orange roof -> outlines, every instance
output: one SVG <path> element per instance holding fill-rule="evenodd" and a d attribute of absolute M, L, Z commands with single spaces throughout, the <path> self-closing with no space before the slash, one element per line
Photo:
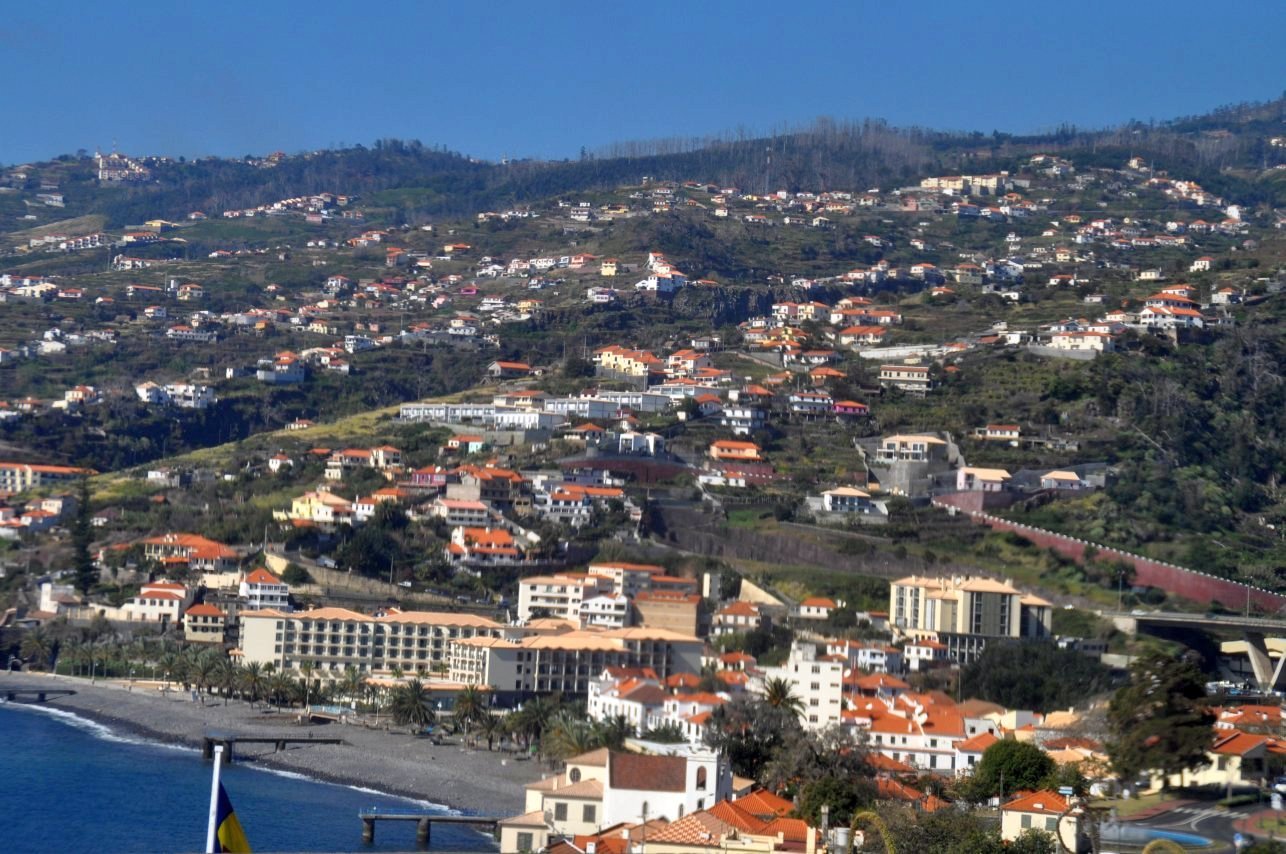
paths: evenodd
<path fill-rule="evenodd" d="M 755 790 L 737 799 L 733 803 L 738 807 L 751 814 L 766 820 L 790 814 L 794 809 L 794 803 L 764 789 Z"/>
<path fill-rule="evenodd" d="M 202 603 L 192 606 L 185 611 L 185 615 L 199 616 L 226 617 L 226 614 L 219 608 L 211 604 Z"/>
<path fill-rule="evenodd" d="M 1062 815 L 1068 808 L 1068 803 L 1066 799 L 1056 792 L 1048 790 L 1042 790 L 1021 795 L 1002 806 L 1002 811 L 1036 813 L 1051 815 Z"/>
<path fill-rule="evenodd" d="M 247 575 L 245 581 L 250 584 L 273 585 L 281 585 L 280 579 L 262 567 L 255 569 Z"/>
<path fill-rule="evenodd" d="M 917 772 L 914 767 L 881 753 L 873 752 L 867 755 L 867 761 L 876 771 L 897 774 L 912 774 Z"/>
<path fill-rule="evenodd" d="M 731 616 L 758 617 L 760 614 L 758 606 L 752 603 L 739 600 L 721 608 L 716 615 Z"/>
<path fill-rule="evenodd" d="M 992 745 L 1001 740 L 989 732 L 983 732 L 956 744 L 957 751 L 966 752 L 983 752 Z"/>

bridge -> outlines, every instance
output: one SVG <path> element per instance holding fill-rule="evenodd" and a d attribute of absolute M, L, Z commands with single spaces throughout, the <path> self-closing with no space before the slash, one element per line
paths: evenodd
<path fill-rule="evenodd" d="M 1134 610 L 1129 612 L 1099 612 L 1099 616 L 1111 620 L 1117 629 L 1129 633 L 1134 633 L 1141 628 L 1192 628 L 1207 631 L 1253 631 L 1286 633 L 1286 617 L 1265 617 L 1224 614 L 1201 614 L 1174 612 Z"/>
<path fill-rule="evenodd" d="M 374 808 L 360 812 L 358 816 L 362 823 L 362 842 L 368 846 L 374 843 L 376 822 L 381 821 L 404 822 L 416 822 L 416 845 L 422 850 L 428 848 L 432 824 L 444 824 L 486 826 L 495 831 L 501 818 L 464 815 L 446 815 L 407 811 L 393 811 L 387 812 Z"/>
<path fill-rule="evenodd" d="M 1249 658 L 1258 690 L 1266 695 L 1286 687 L 1283 678 L 1286 673 L 1286 618 L 1238 615 L 1192 614 L 1186 613 L 1136 610 L 1128 613 L 1100 612 L 1101 617 L 1111 619 L 1116 629 L 1133 634 L 1141 628 L 1186 628 L 1207 632 L 1240 632 L 1243 639 L 1221 642 L 1221 652 L 1232 655 L 1245 655 Z"/>

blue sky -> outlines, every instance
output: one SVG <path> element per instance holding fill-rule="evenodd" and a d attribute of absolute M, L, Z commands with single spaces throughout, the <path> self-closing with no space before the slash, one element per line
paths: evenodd
<path fill-rule="evenodd" d="M 484 158 L 508 156 L 570 157 L 613 141 L 695 135 L 805 123 L 822 114 L 839 119 L 882 118 L 893 124 L 967 130 L 1029 132 L 1068 122 L 1090 127 L 1196 113 L 1230 102 L 1276 98 L 1286 87 L 1286 3 L 1276 0 L 1222 4 L 1189 0 L 1061 3 L 939 0 L 823 3 L 698 0 L 683 2 L 274 2 L 173 3 L 141 0 L 112 4 L 50 0 L 8 12 L 0 22 L 0 49 L 7 56 L 1 86 L 0 163 L 25 162 L 83 148 L 193 156 L 297 151 L 389 137 L 412 138 Z"/>

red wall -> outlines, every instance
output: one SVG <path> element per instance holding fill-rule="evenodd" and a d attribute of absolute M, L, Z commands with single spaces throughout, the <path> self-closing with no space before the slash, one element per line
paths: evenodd
<path fill-rule="evenodd" d="M 934 505 L 956 507 L 969 515 L 972 520 L 995 529 L 1015 532 L 1042 548 L 1047 548 L 1083 564 L 1087 546 L 1095 549 L 1095 560 L 1120 561 L 1134 567 L 1134 583 L 1139 586 L 1155 587 L 1171 594 L 1203 604 L 1218 602 L 1231 609 L 1243 609 L 1249 600 L 1258 610 L 1274 613 L 1286 606 L 1286 596 L 1152 559 L 992 516 L 968 507 L 971 502 L 956 497 L 967 493 L 935 497 Z"/>

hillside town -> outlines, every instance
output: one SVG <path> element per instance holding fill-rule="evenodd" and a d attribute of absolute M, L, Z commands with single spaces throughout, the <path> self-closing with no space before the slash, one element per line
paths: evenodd
<path fill-rule="evenodd" d="M 1236 387 L 1273 412 L 1281 350 L 1264 336 L 1282 320 L 1286 210 L 1243 201 L 1149 157 L 1083 158 L 1056 147 L 970 174 L 925 174 L 902 186 L 768 190 L 652 177 L 459 215 L 402 220 L 386 199 L 341 187 L 245 206 L 153 214 L 135 226 L 77 213 L 63 184 L 144 188 L 173 163 L 119 154 L 9 168 L 0 181 L 27 205 L 0 252 L 0 637 L 9 668 L 207 705 L 263 704 L 308 737 L 363 728 L 519 764 L 525 785 L 494 824 L 501 852 L 891 851 L 912 825 L 979 841 L 975 851 L 1093 851 L 1184 834 L 1213 845 L 1262 827 L 1286 789 L 1286 731 L 1282 726 L 1282 500 L 1252 410 L 1202 424 L 1185 393 L 1211 399 Z M 261 172 L 289 168 L 293 154 L 242 163 Z"/>

